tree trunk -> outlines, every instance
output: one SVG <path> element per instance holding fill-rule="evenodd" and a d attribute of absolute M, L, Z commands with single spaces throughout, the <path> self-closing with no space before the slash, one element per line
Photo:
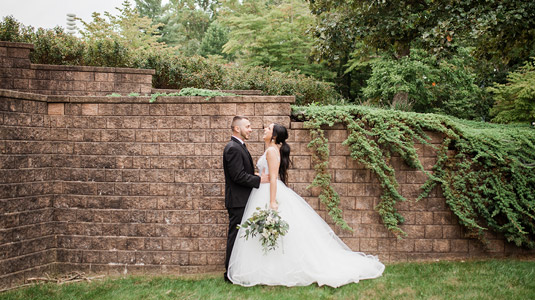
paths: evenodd
<path fill-rule="evenodd" d="M 401 59 L 402 57 L 409 56 L 410 54 L 410 43 L 405 42 L 401 42 L 401 43 L 396 42 L 394 46 L 395 46 L 396 50 L 395 58 L 397 59 Z M 394 95 L 391 105 L 394 108 L 398 106 L 403 106 L 408 104 L 408 96 L 409 96 L 407 92 L 399 92 Z"/>
<path fill-rule="evenodd" d="M 403 57 L 411 55 L 410 54 L 410 43 L 406 42 L 396 42 L 394 45 L 396 51 L 395 55 L 394 55 L 396 59 L 399 59 Z"/>
<path fill-rule="evenodd" d="M 351 73 L 345 73 L 345 66 L 350 58 L 348 56 L 344 56 L 340 61 L 340 62 L 337 74 L 339 84 L 341 93 L 343 97 L 352 101 L 354 100 L 351 94 L 351 86 L 352 82 Z"/>

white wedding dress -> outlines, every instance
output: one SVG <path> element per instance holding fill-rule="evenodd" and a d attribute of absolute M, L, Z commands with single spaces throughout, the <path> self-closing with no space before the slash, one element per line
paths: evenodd
<path fill-rule="evenodd" d="M 277 199 L 279 206 L 278 210 L 280 215 L 289 225 L 289 230 L 286 235 L 279 239 L 278 248 L 264 253 L 258 236 L 247 240 L 243 237 L 244 231 L 240 228 L 231 254 L 228 271 L 228 277 L 235 284 L 245 286 L 264 285 L 305 286 L 314 283 L 335 287 L 381 276 L 385 267 L 375 256 L 353 251 L 338 237 L 324 220 L 309 206 L 307 202 L 278 179 L 277 186 Z M 253 189 L 244 212 L 242 222 L 246 221 L 255 211 L 257 207 L 264 209 L 269 206 L 270 193 L 269 182 L 261 185 L 258 189 Z M 267 160 L 264 154 L 258 161 L 257 166 L 260 172 L 268 173 Z"/>

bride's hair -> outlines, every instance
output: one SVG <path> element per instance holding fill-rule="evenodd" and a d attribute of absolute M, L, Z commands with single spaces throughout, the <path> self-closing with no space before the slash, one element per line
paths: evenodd
<path fill-rule="evenodd" d="M 290 165 L 290 146 L 286 142 L 288 135 L 287 129 L 283 126 L 278 124 L 274 124 L 272 136 L 275 140 L 275 144 L 281 144 L 280 151 L 280 155 L 281 159 L 279 169 L 279 177 L 281 181 L 287 184 L 288 176 L 287 171 Z"/>

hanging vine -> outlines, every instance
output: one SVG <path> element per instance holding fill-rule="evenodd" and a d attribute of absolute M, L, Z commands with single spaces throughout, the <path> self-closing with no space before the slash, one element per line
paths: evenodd
<path fill-rule="evenodd" d="M 339 206 L 340 204 L 340 198 L 338 194 L 331 185 L 331 175 L 328 171 L 328 163 L 329 154 L 328 141 L 324 134 L 324 132 L 321 128 L 322 122 L 308 121 L 305 126 L 310 129 L 311 140 L 307 147 L 315 150 L 312 154 L 312 159 L 316 173 L 316 175 L 310 187 L 319 187 L 321 191 L 319 198 L 322 203 L 326 205 L 329 214 L 335 223 L 343 229 L 353 231 L 353 230 L 342 217 L 342 211 Z M 328 123 L 332 126 L 334 123 Z"/>
<path fill-rule="evenodd" d="M 331 176 L 328 170 L 329 147 L 322 126 L 330 127 L 338 123 L 344 124 L 348 131 L 348 137 L 343 144 L 349 147 L 351 157 L 373 172 L 379 181 L 382 189 L 381 200 L 375 208 L 386 227 L 398 237 L 406 235 L 399 226 L 404 218 L 396 211 L 396 203 L 407 200 L 399 193 L 399 187 L 390 158 L 395 154 L 399 155 L 408 166 L 426 173 L 428 177 L 417 200 L 427 197 L 433 188 L 438 185 L 442 188 L 446 202 L 461 223 L 473 234 L 484 241 L 484 231 L 489 228 L 504 235 L 508 240 L 520 246 L 535 247 L 535 131 L 527 126 L 499 125 L 471 122 L 434 114 L 421 114 L 378 109 L 362 106 L 349 105 L 343 106 L 312 106 L 293 107 L 293 117 L 305 121 L 304 127 L 309 129 L 312 139 L 308 146 L 313 150 L 314 167 L 317 173 L 312 185 L 321 187 L 320 200 L 325 204 L 331 217 L 342 228 L 351 229 L 343 219 L 339 197 L 331 185 Z M 437 150 L 437 161 L 430 173 L 425 171 L 418 157 L 414 144 L 418 142 L 428 144 L 430 139 L 424 131 L 441 132 L 444 136 L 444 140 Z"/>

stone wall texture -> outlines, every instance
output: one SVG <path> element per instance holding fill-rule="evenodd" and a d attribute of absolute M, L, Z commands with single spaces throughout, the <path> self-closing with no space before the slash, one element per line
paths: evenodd
<path fill-rule="evenodd" d="M 249 95 L 233 97 L 161 97 L 154 103 L 149 103 L 149 97 L 113 97 L 81 96 L 69 93 L 28 93 L 8 88 L 0 91 L 0 291 L 27 284 L 31 278 L 45 274 L 63 274 L 74 270 L 110 274 L 185 274 L 223 271 L 228 217 L 224 205 L 224 179 L 222 167 L 222 151 L 230 136 L 230 121 L 235 114 L 249 116 L 254 129 L 248 147 L 255 161 L 263 152 L 262 127 L 275 121 L 289 127 L 293 166 L 289 173 L 289 186 L 302 196 L 328 223 L 332 223 L 318 199 L 319 190 L 307 188 L 314 176 L 310 150 L 306 147 L 311 138 L 301 122 L 291 122 L 290 113 L 294 97 Z M 385 262 L 445 259 L 464 259 L 534 254 L 506 242 L 502 236 L 490 233 L 488 249 L 466 235 L 456 218 L 448 208 L 439 188 L 423 201 L 414 201 L 426 174 L 407 167 L 399 157 L 392 157 L 401 192 L 409 200 L 397 206 L 406 221 L 402 226 L 409 236 L 399 240 L 386 230 L 374 208 L 380 199 L 380 185 L 372 173 L 351 159 L 347 147 L 342 145 L 348 134 L 342 125 L 326 128 L 331 155 L 329 165 L 335 190 L 340 194 L 345 219 L 356 230 L 350 233 L 332 226 L 351 249 L 377 255 Z M 431 146 L 418 144 L 418 154 L 426 169 L 430 170 L 437 157 Z M 13 56 L 8 43 L 3 43 L 0 52 L 2 65 L 11 58 L 18 61 L 20 54 Z M 430 133 L 433 145 L 441 142 L 441 135 Z M 13 82 L 12 78 L 3 73 L 1 82 Z M 20 66 L 12 62 L 8 66 Z"/>
<path fill-rule="evenodd" d="M 152 75 L 156 72 L 153 70 L 134 69 L 128 68 L 102 67 L 55 65 L 32 64 L 29 57 L 33 44 L 0 42 L 0 89 L 6 89 L 50 95 L 72 95 L 103 96 L 113 93 L 130 94 L 128 93 L 150 94 L 152 87 Z"/>
<path fill-rule="evenodd" d="M 54 169 L 57 147 L 47 116 L 47 103 L 43 101 L 46 97 L 33 95 L 23 100 L 5 97 L 5 93 L 2 89 L 0 99 L 0 245 L 0 290 L 25 283 L 26 278 L 53 271 L 56 261 L 57 245 L 55 236 L 56 232 L 56 224 L 54 217 L 53 199 L 61 187 L 55 179 Z"/>

